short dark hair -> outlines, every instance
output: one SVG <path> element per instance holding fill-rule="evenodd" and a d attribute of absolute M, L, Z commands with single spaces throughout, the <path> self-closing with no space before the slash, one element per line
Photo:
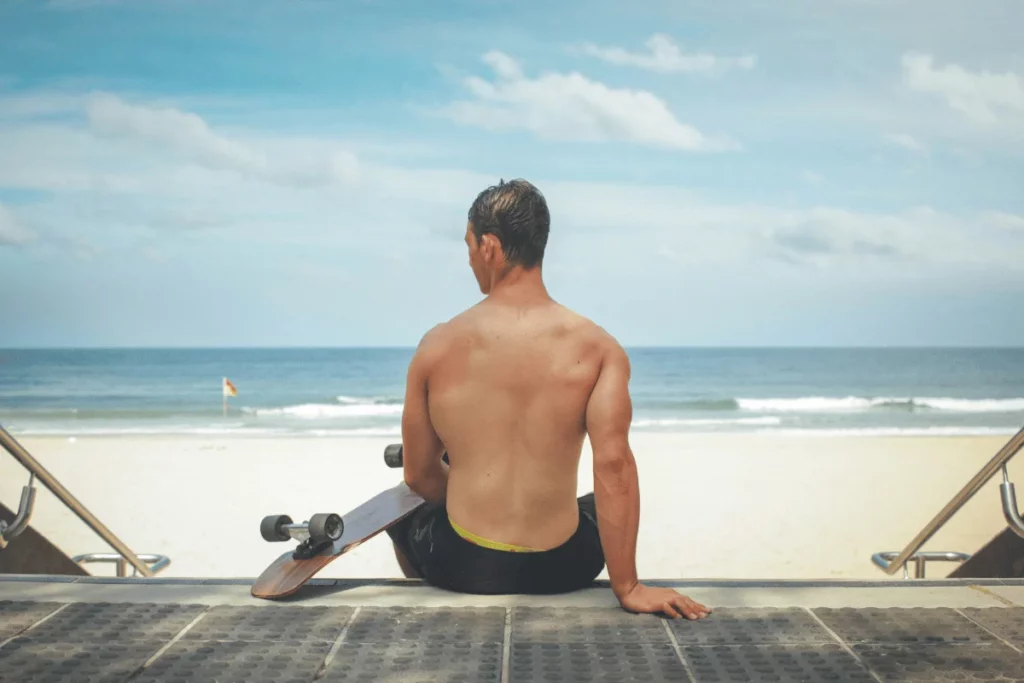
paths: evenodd
<path fill-rule="evenodd" d="M 481 192 L 474 201 L 468 213 L 468 218 L 478 242 L 484 234 L 494 234 L 500 241 L 504 255 L 509 264 L 531 269 L 542 262 L 550 228 L 550 214 L 543 194 L 533 185 L 525 180 L 516 179 L 507 182 L 503 180 Z"/>

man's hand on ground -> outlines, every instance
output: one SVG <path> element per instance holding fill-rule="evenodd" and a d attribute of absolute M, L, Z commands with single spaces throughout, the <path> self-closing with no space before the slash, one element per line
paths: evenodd
<path fill-rule="evenodd" d="M 652 613 L 661 612 L 674 619 L 684 616 L 689 620 L 701 619 L 712 613 L 710 609 L 669 588 L 650 587 L 639 583 L 619 598 L 620 606 L 629 611 L 639 613 Z"/>

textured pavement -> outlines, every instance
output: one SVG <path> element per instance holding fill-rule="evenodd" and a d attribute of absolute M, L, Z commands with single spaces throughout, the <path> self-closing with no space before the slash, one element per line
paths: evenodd
<path fill-rule="evenodd" d="M 861 592 L 852 606 L 843 606 L 843 592 L 872 589 L 838 584 L 811 594 L 800 584 L 746 586 L 745 601 L 759 590 L 768 596 L 757 606 L 715 606 L 711 617 L 695 622 L 629 614 L 608 603 L 600 590 L 573 596 L 488 601 L 446 594 L 446 605 L 414 605 L 432 594 L 401 584 L 379 586 L 374 594 L 347 593 L 343 586 L 288 602 L 242 601 L 243 585 L 204 586 L 195 583 L 95 582 L 100 600 L 88 599 L 93 588 L 38 581 L 0 581 L 0 683 L 185 682 L 443 682 L 732 681 L 865 681 L 910 683 L 929 681 L 1024 681 L 1024 606 L 994 591 L 995 583 L 983 588 L 963 583 L 875 588 L 872 598 Z M 979 606 L 943 606 L 941 596 L 946 591 L 951 605 L 963 605 L 962 589 L 977 594 Z M 708 581 L 706 590 L 729 591 Z M 173 595 L 191 596 L 192 600 L 170 601 Z M 698 589 L 683 589 L 698 598 Z"/>

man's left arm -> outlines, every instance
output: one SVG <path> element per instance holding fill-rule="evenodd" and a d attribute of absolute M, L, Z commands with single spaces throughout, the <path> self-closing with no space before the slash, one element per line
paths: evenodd
<path fill-rule="evenodd" d="M 441 460 L 444 450 L 444 446 L 434 429 L 430 419 L 428 407 L 428 382 L 429 370 L 437 345 L 438 327 L 426 334 L 415 353 L 408 369 L 405 400 L 402 417 L 403 468 L 405 483 L 428 502 L 439 503 L 445 501 L 448 473 L 448 468 Z"/>

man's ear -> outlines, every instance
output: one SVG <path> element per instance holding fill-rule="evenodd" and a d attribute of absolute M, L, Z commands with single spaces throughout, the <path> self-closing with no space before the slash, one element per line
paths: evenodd
<path fill-rule="evenodd" d="M 482 242 L 481 246 L 486 261 L 493 264 L 497 259 L 501 252 L 501 247 L 500 242 L 495 235 L 489 233 L 482 236 Z"/>

